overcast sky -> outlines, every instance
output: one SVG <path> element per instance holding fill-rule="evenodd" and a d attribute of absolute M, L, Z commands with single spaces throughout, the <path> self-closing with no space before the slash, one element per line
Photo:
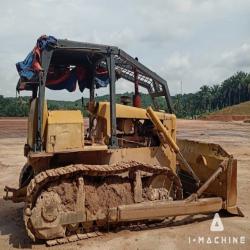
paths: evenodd
<path fill-rule="evenodd" d="M 201 85 L 206 84 L 210 85 L 219 83 L 239 70 L 250 72 L 250 0 L 154 0 L 129 0 L 125 1 L 115 0 L 104 1 L 86 0 L 10 0 L 1 2 L 0 20 L 0 94 L 6 96 L 15 96 L 15 88 L 18 78 L 15 63 L 24 59 L 28 53 L 34 46 L 37 38 L 43 34 L 52 35 L 59 38 L 116 45 L 120 47 L 149 67 L 168 81 L 170 91 L 172 95 L 180 92 L 180 82 L 183 82 L 183 92 L 188 93 L 197 91 Z M 79 97 L 79 93 L 69 94 L 65 91 L 53 92 L 48 92 L 48 98 L 73 100 Z M 130 91 L 132 86 L 121 80 L 117 87 L 118 92 Z M 101 90 L 98 94 L 106 93 L 106 90 Z M 27 95 L 27 92 L 21 95 Z"/>

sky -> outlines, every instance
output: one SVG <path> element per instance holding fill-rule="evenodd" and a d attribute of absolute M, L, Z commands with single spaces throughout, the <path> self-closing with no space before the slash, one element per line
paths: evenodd
<path fill-rule="evenodd" d="M 28 0 L 23 1 L 17 0 L 1 1 L 0 16 L 0 95 L 9 96 L 16 96 L 15 89 L 18 78 L 18 74 L 15 67 L 15 63 L 24 59 L 34 46 L 38 37 L 43 34 L 51 35 L 61 39 L 65 38 L 79 41 L 117 45 L 134 57 L 138 57 L 141 62 L 167 80 L 171 96 L 181 92 L 181 81 L 183 93 L 197 92 L 203 84 L 211 85 L 218 84 L 238 71 L 250 72 L 250 0 L 244 0 L 142 0 L 129 0 L 125 1 L 117 0 Z M 46 91 L 47 99 L 74 100 L 81 96 L 80 92 L 70 93 L 63 91 Z M 132 90 L 133 86 L 124 80 L 119 80 L 117 87 L 117 92 L 121 93 Z M 107 89 L 98 90 L 98 95 L 109 93 Z M 30 95 L 27 91 L 21 95 Z M 88 92 L 84 92 L 85 97 Z"/>

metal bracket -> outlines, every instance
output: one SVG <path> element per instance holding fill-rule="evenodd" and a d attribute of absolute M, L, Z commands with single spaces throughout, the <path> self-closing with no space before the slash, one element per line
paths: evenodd
<path fill-rule="evenodd" d="M 109 83 L 110 93 L 110 129 L 111 127 L 110 135 L 111 133 L 110 142 L 110 148 L 117 148 L 118 146 L 118 142 L 116 134 L 116 127 L 117 129 L 116 120 L 116 108 L 115 89 L 115 67 L 114 56 L 111 49 L 108 50 L 107 64 L 109 73 L 110 85 Z"/>
<path fill-rule="evenodd" d="M 43 149 L 43 140 L 42 142 L 43 136 L 43 113 L 45 94 L 45 88 L 47 76 L 48 71 L 53 52 L 53 50 L 47 51 L 49 50 L 44 50 L 42 53 L 41 62 L 43 70 L 44 71 L 39 72 L 39 81 L 38 106 L 38 114 L 37 118 L 38 124 L 36 135 L 36 140 L 34 149 L 36 150 L 34 151 L 42 151 Z"/>

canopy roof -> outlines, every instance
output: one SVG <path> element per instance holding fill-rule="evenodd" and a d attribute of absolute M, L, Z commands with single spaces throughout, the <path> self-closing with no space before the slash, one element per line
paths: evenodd
<path fill-rule="evenodd" d="M 114 67 L 119 76 L 120 77 L 132 82 L 138 81 L 138 84 L 144 88 L 146 88 L 154 101 L 158 97 L 165 97 L 167 102 L 168 108 L 172 111 L 172 107 L 167 82 L 157 74 L 139 62 L 137 58 L 132 57 L 120 48 L 113 46 L 80 42 L 72 41 L 65 39 L 57 39 L 55 44 L 49 45 L 44 49 L 47 50 L 52 51 L 52 56 L 49 65 L 52 66 L 82 66 L 90 70 L 97 66 L 97 65 L 107 70 L 107 59 L 108 55 L 113 54 L 114 56 Z M 38 84 L 38 77 L 28 80 L 21 77 L 16 90 L 20 90 L 21 83 L 26 83 L 28 89 L 32 89 Z M 43 65 L 45 58 L 42 53 L 40 65 Z"/>

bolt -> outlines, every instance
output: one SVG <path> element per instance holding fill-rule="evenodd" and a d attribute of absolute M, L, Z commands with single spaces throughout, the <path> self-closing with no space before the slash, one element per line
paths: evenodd
<path fill-rule="evenodd" d="M 26 216 L 31 216 L 32 213 L 30 208 L 26 208 L 25 211 Z"/>

